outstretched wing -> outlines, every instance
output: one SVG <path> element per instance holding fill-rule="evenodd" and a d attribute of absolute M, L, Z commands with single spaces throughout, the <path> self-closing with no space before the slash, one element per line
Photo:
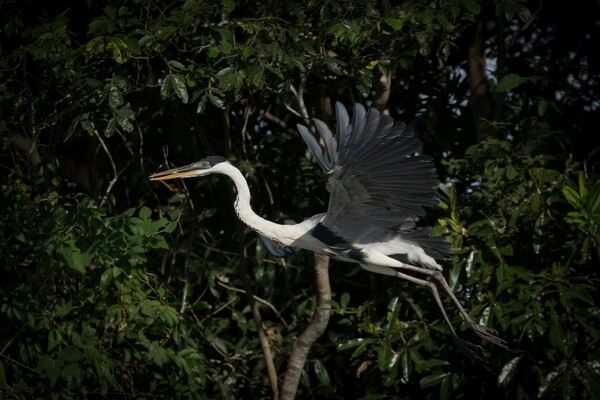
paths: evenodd
<path fill-rule="evenodd" d="M 335 137 L 324 122 L 315 119 L 315 124 L 322 139 L 322 146 L 305 126 L 298 124 L 298 129 L 318 163 L 326 175 L 331 194 L 327 214 L 321 224 L 353 243 L 368 243 L 384 240 L 395 234 L 411 239 L 427 248 L 438 247 L 422 230 L 410 232 L 415 226 L 415 221 L 426 213 L 423 207 L 433 205 L 436 200 L 435 194 L 438 181 L 432 158 L 419 153 L 420 144 L 413 131 L 409 130 L 404 123 L 394 123 L 393 119 L 372 108 L 367 111 L 362 105 L 355 104 L 352 121 L 342 103 L 336 103 L 337 128 Z"/>

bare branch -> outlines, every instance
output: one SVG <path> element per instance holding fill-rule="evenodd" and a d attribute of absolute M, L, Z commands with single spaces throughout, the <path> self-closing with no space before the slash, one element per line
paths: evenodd
<path fill-rule="evenodd" d="M 105 143 L 96 129 L 95 128 L 94 133 L 104 150 L 111 164 L 113 172 L 113 179 L 109 183 L 104 195 L 100 203 L 100 208 L 102 208 L 106 201 L 110 192 L 111 192 L 112 188 L 118 179 L 119 175 L 114 161 L 112 155 L 109 150 Z"/>
<path fill-rule="evenodd" d="M 258 296 L 253 295 L 254 300 L 266 306 L 272 310 L 279 318 L 282 323 L 287 327 L 288 325 L 285 320 L 281 316 L 279 310 L 277 310 L 275 306 L 266 300 Z M 245 290 L 228 285 L 223 282 L 217 277 L 217 284 L 222 287 L 231 291 L 246 294 Z"/>

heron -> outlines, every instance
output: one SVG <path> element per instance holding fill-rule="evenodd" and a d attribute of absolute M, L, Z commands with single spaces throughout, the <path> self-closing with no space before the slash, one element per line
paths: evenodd
<path fill-rule="evenodd" d="M 496 345 L 506 348 L 505 343 L 494 330 L 473 321 L 449 286 L 436 259 L 445 258 L 449 253 L 449 246 L 441 237 L 431 237 L 431 227 L 418 227 L 416 223 L 426 212 L 424 207 L 432 207 L 438 200 L 436 193 L 439 182 L 432 157 L 420 153 L 420 143 L 412 129 L 374 108 L 367 109 L 362 105 L 355 103 L 351 119 L 344 104 L 337 102 L 335 106 L 336 116 L 336 132 L 335 136 L 324 121 L 313 118 L 320 142 L 306 125 L 298 124 L 297 128 L 325 177 L 330 193 L 327 211 L 310 217 L 299 223 L 275 223 L 261 217 L 252 210 L 249 185 L 241 172 L 222 156 L 210 156 L 185 166 L 170 169 L 150 175 L 149 179 L 155 181 L 220 174 L 229 176 L 237 190 L 234 208 L 240 220 L 257 232 L 273 255 L 283 257 L 302 249 L 325 254 L 331 258 L 350 263 L 357 263 L 365 270 L 402 279 L 427 288 L 433 296 L 455 342 L 464 352 L 480 362 L 486 363 L 479 355 L 480 346 L 459 338 L 439 294 L 439 287 L 447 294 L 471 329 L 480 337 Z"/>

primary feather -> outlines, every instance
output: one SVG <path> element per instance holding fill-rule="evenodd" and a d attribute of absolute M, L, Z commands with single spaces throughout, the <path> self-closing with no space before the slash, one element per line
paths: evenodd
<path fill-rule="evenodd" d="M 326 176 L 331 193 L 327 213 L 321 224 L 334 232 L 341 232 L 345 241 L 359 245 L 387 241 L 397 237 L 411 241 L 426 250 L 430 250 L 438 257 L 448 253 L 448 246 L 439 238 L 429 237 L 430 229 L 415 229 L 415 222 L 426 213 L 424 208 L 435 204 L 438 179 L 431 157 L 420 155 L 420 144 L 413 131 L 402 122 L 394 123 L 392 118 L 371 107 L 368 111 L 361 105 L 355 104 L 351 123 L 345 107 L 339 101 L 336 105 L 337 127 L 335 136 L 323 121 L 315 119 L 315 125 L 321 138 L 322 146 L 306 126 L 298 125 L 299 131 Z"/>

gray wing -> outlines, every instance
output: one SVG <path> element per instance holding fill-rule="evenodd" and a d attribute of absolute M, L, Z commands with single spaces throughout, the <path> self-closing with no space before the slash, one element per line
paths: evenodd
<path fill-rule="evenodd" d="M 307 127 L 298 124 L 298 129 L 318 163 L 326 175 L 331 194 L 326 217 L 321 223 L 332 231 L 342 235 L 346 240 L 356 243 L 366 243 L 384 240 L 392 235 L 412 230 L 418 217 L 425 215 L 424 206 L 432 206 L 436 201 L 436 189 L 438 181 L 432 158 L 419 154 L 420 144 L 413 131 L 409 130 L 404 123 L 394 123 L 393 119 L 372 108 L 367 111 L 362 105 L 355 105 L 351 123 L 345 107 L 340 103 L 336 103 L 337 128 L 335 138 L 324 122 L 315 119 L 315 124 L 324 144 L 320 145 Z M 415 231 L 408 235 L 427 248 L 437 248 L 436 244 Z"/>

